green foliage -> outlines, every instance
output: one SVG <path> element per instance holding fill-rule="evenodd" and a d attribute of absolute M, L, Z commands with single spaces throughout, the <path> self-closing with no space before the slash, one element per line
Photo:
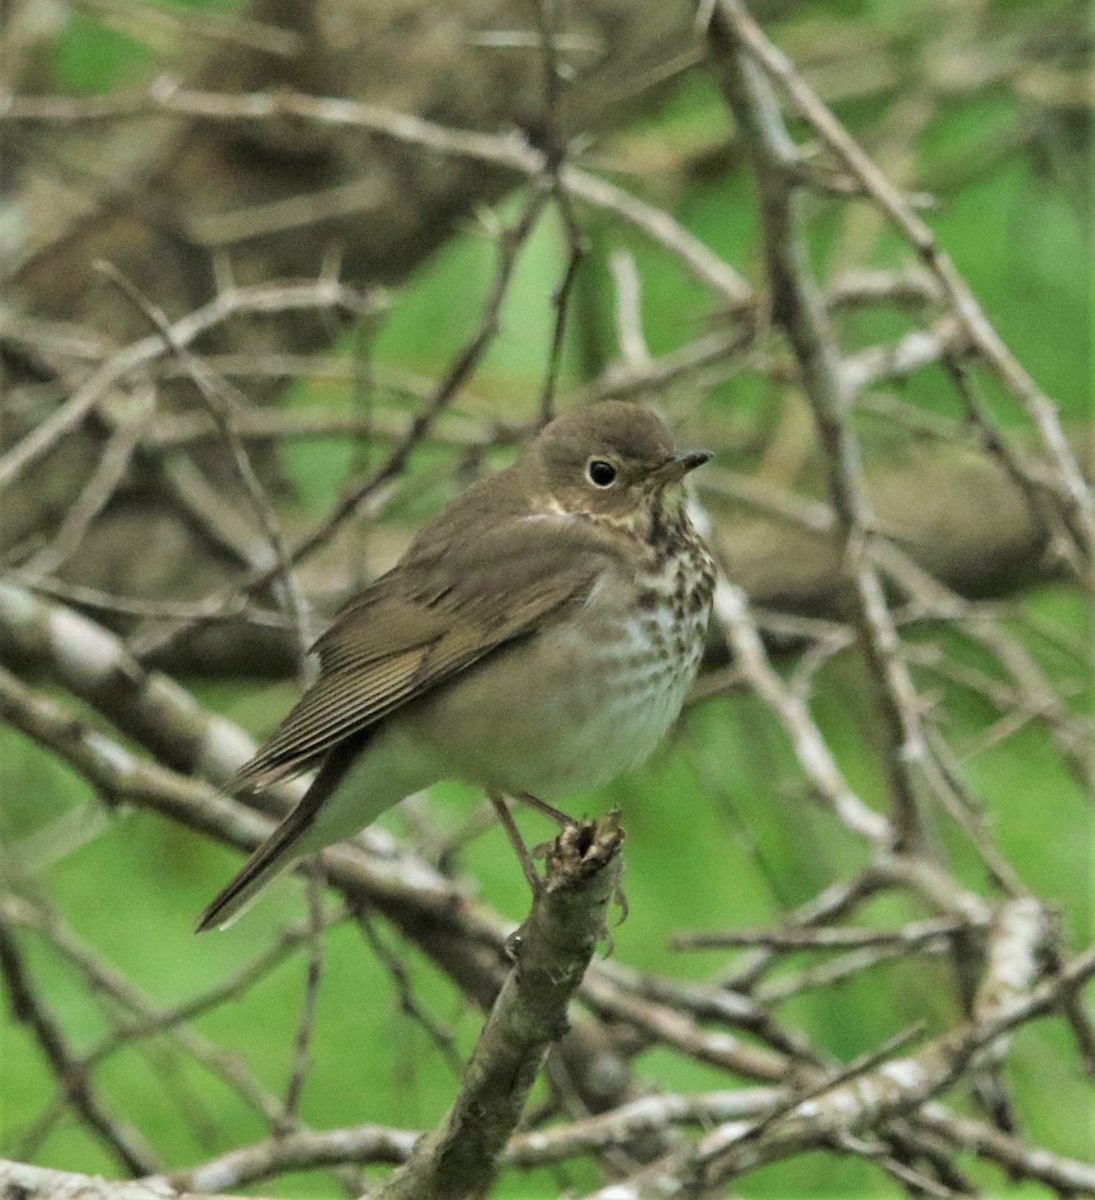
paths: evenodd
<path fill-rule="evenodd" d="M 861 864 L 862 854 L 806 794 L 787 741 L 755 698 L 733 695 L 695 705 L 676 736 L 640 775 L 572 803 L 575 814 L 619 805 L 625 812 L 628 917 L 611 933 L 620 962 L 703 979 L 727 967 L 725 952 L 680 953 L 667 949 L 670 936 L 687 929 L 760 925 Z M 36 877 L 74 929 L 161 1006 L 176 1004 L 230 976 L 305 912 L 301 885 L 285 880 L 231 932 L 196 939 L 189 934 L 195 915 L 236 866 L 236 856 L 147 814 L 110 812 L 101 831 L 80 839 L 81 813 L 91 829 L 100 805 L 84 785 L 6 728 L 0 732 L 2 842 L 17 849 L 6 870 L 31 872 L 18 847 L 43 846 L 64 821 L 75 845 Z M 940 180 L 940 205 L 928 218 L 1012 349 L 1072 419 L 1088 416 L 1091 321 L 1084 213 L 1038 171 L 1030 154 L 1001 151 L 1018 117 L 1015 98 L 998 93 L 940 110 L 918 141 L 923 186 Z M 365 1121 L 426 1128 L 444 1113 L 456 1082 L 424 1030 L 406 1019 L 394 981 L 355 929 L 347 924 L 324 938 L 324 976 L 301 1116 L 322 1128 Z M 1036 893 L 1059 904 L 1072 945 L 1091 939 L 1091 811 L 1041 723 L 1034 722 L 964 763 L 973 793 L 983 800 L 1001 849 Z M 666 255 L 630 231 L 582 217 L 590 249 L 581 270 L 563 364 L 564 389 L 616 357 L 609 254 L 622 247 L 634 254 L 642 284 L 643 327 L 653 355 L 682 346 L 715 319 L 708 296 Z M 113 1059 L 97 1078 L 115 1111 L 135 1113 L 167 1162 L 180 1166 L 265 1135 L 262 1127 L 222 1083 L 190 1066 L 168 1075 L 166 1038 Z M 463 232 L 396 296 L 369 349 L 375 362 L 436 377 L 475 328 L 493 268 L 490 243 Z M 503 333 L 475 377 L 469 407 L 515 420 L 534 419 L 555 316 L 550 297 L 565 271 L 568 249 L 560 221 L 550 218 L 528 244 L 503 311 Z M 805 993 L 777 1014 L 845 1060 L 925 1016 L 941 1024 L 954 1020 L 945 964 L 877 968 L 824 993 Z M 1091 1106 L 1080 1081 L 1062 1068 L 1072 1052 L 1062 1027 L 1046 1020 L 1021 1034 L 1010 1073 L 1023 1127 L 1066 1154 L 1089 1151 Z M 297 954 L 244 997 L 199 1019 L 197 1030 L 243 1058 L 270 1090 L 284 1091 L 303 989 L 304 959 Z M 749 278 L 759 274 L 753 190 L 741 173 L 691 179 L 682 171 L 666 188 L 629 178 Z M 844 657 L 822 672 L 815 689 L 815 713 L 849 781 L 879 809 L 887 803 L 877 757 L 877 719 L 859 663 Z M 58 44 L 58 74 L 72 90 L 108 91 L 144 60 L 134 42 L 87 17 L 75 16 Z M 27 1032 L 8 1020 L 0 1085 L 0 1149 L 19 1154 L 21 1136 L 51 1099 L 54 1086 Z M 707 148 L 730 134 L 721 102 L 707 81 L 693 79 L 628 136 L 639 159 L 650 144 Z M 747 1196 L 893 1195 L 876 1172 L 855 1161 L 815 1156 L 753 1175 L 736 1190 Z M 77 1052 L 113 1028 L 120 1015 L 27 936 L 28 960 Z M 745 457 L 772 419 L 773 397 L 759 376 L 745 376 L 677 404 L 682 421 L 740 423 Z M 303 509 L 322 513 L 359 465 L 347 443 L 311 441 L 290 446 L 283 465 Z M 497 828 L 470 843 L 461 862 L 488 902 L 517 919 L 525 906 L 524 882 Z M 481 1022 L 448 982 L 404 946 L 409 988 L 467 1055 Z M 942 691 L 949 740 L 973 749 L 993 719 L 983 698 L 924 672 L 918 683 Z M 111 1172 L 115 1165 L 82 1129 L 64 1121 L 40 1149 L 42 1159 L 62 1168 Z M 639 1057 L 638 1073 L 653 1086 L 690 1090 L 727 1085 L 716 1072 L 655 1049 Z M 1054 585 L 1022 599 L 1031 612 L 1077 643 L 1090 636 L 1085 608 L 1069 588 Z M 420 489 L 403 514 L 412 522 L 445 499 L 455 450 L 428 446 L 410 464 Z M 863 23 L 883 36 L 908 18 L 908 3 L 850 1 L 823 5 L 825 21 Z M 1071 703 L 1089 711 L 1091 692 L 1075 679 L 1071 656 L 1017 626 L 1055 683 L 1080 686 Z M 508 1178 L 498 1195 L 534 1199 L 593 1182 L 579 1171 Z M 242 719 L 263 733 L 291 691 L 248 688 L 233 697 Z M 930 412 L 957 413 L 939 372 L 925 371 L 907 381 L 904 398 Z M 842 326 L 851 348 L 896 335 L 904 318 L 889 314 L 849 318 Z M 453 784 L 435 789 L 433 818 L 455 832 L 479 801 Z M 971 884 L 982 885 L 975 860 L 945 814 L 935 813 L 938 836 Z M 337 1195 L 330 1178 L 316 1173 L 253 1189 L 267 1195 Z M 813 254 L 824 263 L 842 231 L 843 212 L 822 202 Z M 316 384 L 298 388 L 292 403 L 353 406 L 352 390 Z M 907 257 L 895 234 L 882 230 L 866 265 L 894 265 Z M 1012 402 L 988 388 L 994 415 L 1006 426 L 1023 424 Z M 520 823 L 533 843 L 547 834 L 534 815 L 521 814 Z M 1058 6 L 1030 1 L 1011 6 L 1029 18 Z M 862 105 L 865 139 L 875 133 L 871 104 Z M 870 919 L 908 916 L 879 904 Z M 196 1133 L 178 1112 L 197 1114 Z"/>
<path fill-rule="evenodd" d="M 75 91 L 90 93 L 107 92 L 148 59 L 142 44 L 134 38 L 111 29 L 87 16 L 73 14 L 56 44 L 56 72 L 63 84 Z"/>

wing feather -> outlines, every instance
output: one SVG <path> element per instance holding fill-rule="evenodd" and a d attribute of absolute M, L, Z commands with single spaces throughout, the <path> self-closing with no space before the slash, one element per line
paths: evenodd
<path fill-rule="evenodd" d="M 374 669 L 367 671 L 344 670 L 330 674 L 322 674 L 291 711 L 261 751 L 237 773 L 229 789 L 257 787 L 308 769 L 320 755 L 351 734 L 372 724 L 405 699 L 425 656 L 425 649 L 417 649 L 375 663 Z"/>
<path fill-rule="evenodd" d="M 369 727 L 509 642 L 534 632 L 545 619 L 585 600 L 598 574 L 619 550 L 605 533 L 575 518 L 551 520 L 514 518 L 465 539 L 423 538 L 396 568 L 353 599 L 315 646 L 321 663 L 320 677 L 304 694 L 260 752 L 240 770 L 232 785 L 239 789 L 258 788 L 313 768 L 336 745 Z"/>

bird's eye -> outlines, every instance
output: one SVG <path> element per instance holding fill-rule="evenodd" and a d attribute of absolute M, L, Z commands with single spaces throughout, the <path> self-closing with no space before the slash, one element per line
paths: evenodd
<path fill-rule="evenodd" d="M 617 468 L 611 463 L 605 460 L 597 459 L 592 459 L 587 466 L 587 474 L 590 481 L 598 488 L 608 488 L 614 483 L 617 477 Z"/>

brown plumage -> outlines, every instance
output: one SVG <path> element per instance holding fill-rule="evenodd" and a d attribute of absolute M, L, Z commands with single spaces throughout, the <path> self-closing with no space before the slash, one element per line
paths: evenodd
<path fill-rule="evenodd" d="M 229 789 L 255 790 L 316 768 L 320 771 L 305 797 L 200 919 L 199 930 L 227 922 L 278 868 L 361 828 L 397 800 L 439 778 L 458 777 L 498 792 L 562 793 L 589 778 L 591 787 L 645 755 L 678 711 L 697 664 L 712 588 L 711 562 L 683 510 L 676 483 L 708 456 L 701 452 L 674 454 L 668 431 L 658 417 L 635 405 L 609 401 L 559 418 L 542 431 L 513 466 L 472 486 L 424 528 L 398 565 L 351 600 L 316 644 L 320 675 Z M 620 746 L 612 724 L 606 762 L 575 763 L 575 756 L 601 757 L 596 729 L 603 707 L 614 704 L 629 715 L 636 732 L 635 756 L 630 755 L 625 714 Z M 625 695 L 631 676 L 637 693 L 654 688 L 656 713 Z M 598 675 L 583 683 L 587 665 Z"/>

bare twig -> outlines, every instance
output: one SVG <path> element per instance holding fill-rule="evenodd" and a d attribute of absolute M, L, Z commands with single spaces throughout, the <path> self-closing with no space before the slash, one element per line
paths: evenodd
<path fill-rule="evenodd" d="M 917 771 L 926 754 L 919 702 L 900 652 L 898 640 L 877 574 L 864 553 L 864 542 L 874 529 L 873 513 L 863 485 L 860 448 L 845 415 L 850 401 L 837 342 L 807 264 L 794 199 L 794 185 L 788 171 L 797 154 L 766 81 L 746 54 L 735 19 L 742 10 L 723 7 L 720 1 L 712 18 L 709 35 L 722 88 L 749 150 L 760 193 L 762 227 L 776 320 L 782 325 L 794 349 L 827 462 L 830 495 L 845 542 L 849 569 L 854 583 L 857 617 L 863 647 L 875 681 L 879 703 L 890 745 L 884 758 L 894 811 L 893 835 L 898 845 L 913 846 L 921 837 Z"/>
<path fill-rule="evenodd" d="M 76 1056 L 71 1050 L 55 1016 L 38 993 L 12 931 L 0 915 L 0 970 L 5 982 L 13 1017 L 30 1029 L 66 1099 L 106 1149 L 126 1171 L 135 1175 L 146 1174 L 157 1169 L 156 1157 L 139 1133 L 126 1122 L 111 1114 L 87 1078 L 79 1069 Z"/>
<path fill-rule="evenodd" d="M 315 1025 L 317 1003 L 323 964 L 323 947 L 322 936 L 325 925 L 323 906 L 322 876 L 320 872 L 306 868 L 308 908 L 308 951 L 304 992 L 300 1016 L 293 1042 L 291 1068 L 284 1101 L 285 1118 L 278 1132 L 286 1132 L 296 1124 L 304 1085 L 311 1063 L 309 1048 Z"/>
<path fill-rule="evenodd" d="M 995 330 L 968 285 L 924 221 L 915 212 L 898 188 L 894 187 L 797 72 L 790 60 L 773 45 L 748 12 L 742 0 L 716 0 L 717 11 L 758 67 L 781 86 L 813 128 L 862 185 L 872 199 L 909 241 L 938 281 L 972 346 L 1028 413 L 1054 463 L 1070 528 L 1089 562 L 1095 554 L 1095 498 L 1086 483 L 1061 428 L 1055 405 L 1024 369 Z"/>
<path fill-rule="evenodd" d="M 416 415 L 406 435 L 391 451 L 383 463 L 364 481 L 349 490 L 322 523 L 287 552 L 287 563 L 296 564 L 327 543 L 341 525 L 392 480 L 401 475 L 415 449 L 423 442 L 435 421 L 452 402 L 465 382 L 473 372 L 498 331 L 501 308 L 521 249 L 535 225 L 548 198 L 548 193 L 541 188 L 535 188 L 515 226 L 502 232 L 494 275 L 477 330 L 457 356 L 426 406 Z M 162 649 L 199 625 L 200 621 L 176 622 L 156 636 L 144 638 L 134 648 L 137 656 L 143 658 Z M 221 605 L 232 605 L 238 592 L 250 595 L 271 581 L 279 570 L 276 565 L 251 574 L 238 586 L 222 598 Z"/>
<path fill-rule="evenodd" d="M 525 1100 L 549 1047 L 565 1028 L 567 1006 L 582 978 L 604 928 L 605 914 L 618 878 L 618 852 L 624 836 L 614 815 L 595 824 L 571 827 L 561 833 L 548 857 L 546 878 L 529 917 L 512 943 L 517 961 L 505 983 L 468 1066 L 461 1091 L 441 1128 L 418 1142 L 408 1162 L 379 1192 L 383 1200 L 436 1200 L 457 1195 L 471 1199 L 485 1195 L 498 1168 L 499 1157 L 520 1116 Z"/>
<path fill-rule="evenodd" d="M 377 302 L 374 297 L 365 296 L 331 279 L 321 279 L 313 283 L 240 287 L 219 293 L 215 299 L 170 325 L 170 347 L 186 347 L 202 334 L 234 315 L 247 313 L 262 314 L 329 307 L 344 308 L 358 316 L 373 310 Z M 144 367 L 168 351 L 168 344 L 158 332 L 134 343 L 113 355 L 88 378 L 60 408 L 0 458 L 0 489 L 45 453 L 62 437 L 77 427 L 114 387 L 136 370 Z"/>

